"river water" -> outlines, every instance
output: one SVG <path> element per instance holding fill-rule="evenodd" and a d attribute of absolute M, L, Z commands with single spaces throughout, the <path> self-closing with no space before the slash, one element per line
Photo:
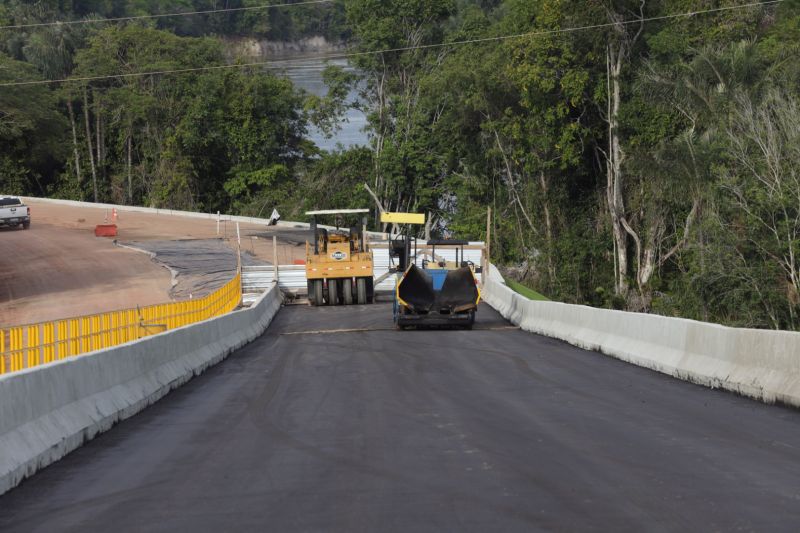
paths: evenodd
<path fill-rule="evenodd" d="M 323 70 L 330 64 L 342 67 L 347 71 L 354 71 L 345 59 L 336 59 L 326 60 L 317 58 L 297 57 L 297 58 L 280 59 L 281 69 L 278 73 L 286 76 L 299 88 L 318 96 L 325 96 L 327 88 L 322 78 Z M 316 127 L 309 127 L 308 137 L 323 150 L 334 150 L 340 145 L 344 148 L 368 144 L 367 134 L 364 130 L 367 123 L 366 116 L 360 111 L 349 108 L 340 125 L 340 129 L 330 138 L 326 138 Z M 358 97 L 355 90 L 348 96 L 348 102 L 353 102 Z"/>

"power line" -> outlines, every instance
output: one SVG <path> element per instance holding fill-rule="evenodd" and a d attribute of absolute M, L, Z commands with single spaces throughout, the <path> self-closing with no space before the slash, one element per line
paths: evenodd
<path fill-rule="evenodd" d="M 180 12 L 161 14 L 141 15 L 111 18 L 93 19 L 85 19 L 62 21 L 57 21 L 12 25 L 0 26 L 0 30 L 6 30 L 65 25 L 73 25 L 141 20 L 185 16 L 236 12 L 260 10 L 282 7 L 288 7 L 332 3 L 336 0 L 309 0 L 300 2 L 232 8 L 226 8 L 185 12 Z"/>
<path fill-rule="evenodd" d="M 346 59 L 370 55 L 417 50 L 441 48 L 461 45 L 501 41 L 518 38 L 542 36 L 606 28 L 617 26 L 624 26 L 649 22 L 681 18 L 746 8 L 767 6 L 781 3 L 784 0 L 768 0 L 762 2 L 758 2 L 673 14 L 636 19 L 549 30 L 541 30 L 516 34 L 414 46 L 402 47 L 374 51 L 350 52 L 341 54 L 325 55 L 323 59 Z M 175 74 L 252 67 L 282 68 L 280 64 L 290 61 L 296 64 L 297 60 L 272 60 L 265 61 L 168 70 L 127 73 L 123 73 L 112 75 L 77 77 L 52 80 L 38 80 L 0 83 L 0 87 L 41 85 L 68 82 L 87 82 L 111 79 L 119 79 L 157 75 Z M 315 60 L 320 58 L 306 58 L 310 60 Z"/>

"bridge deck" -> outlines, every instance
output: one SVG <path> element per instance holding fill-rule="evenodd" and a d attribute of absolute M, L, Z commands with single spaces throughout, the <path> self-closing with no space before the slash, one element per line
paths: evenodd
<path fill-rule="evenodd" d="M 0 531 L 209 531 L 274 530 L 404 531 L 581 530 L 793 530 L 800 521 L 800 413 L 688 384 L 552 340 L 513 330 L 488 307 L 479 311 L 478 331 L 392 331 L 389 305 L 331 308 L 285 307 L 264 336 L 137 416 L 133 417 L 40 473 L 0 499 Z M 327 327 L 352 331 L 282 335 Z"/>

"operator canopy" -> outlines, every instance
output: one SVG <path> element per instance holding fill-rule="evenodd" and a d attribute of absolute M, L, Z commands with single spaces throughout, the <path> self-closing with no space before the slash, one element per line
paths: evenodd
<path fill-rule="evenodd" d="M 308 211 L 304 214 L 308 216 L 323 215 L 349 214 L 364 213 L 368 213 L 371 211 L 368 209 L 342 209 L 340 210 L 322 210 Z"/>

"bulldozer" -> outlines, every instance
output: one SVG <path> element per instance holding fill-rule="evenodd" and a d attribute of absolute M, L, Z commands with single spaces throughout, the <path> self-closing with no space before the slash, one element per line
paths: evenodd
<path fill-rule="evenodd" d="M 310 211 L 305 214 L 312 217 L 311 228 L 312 242 L 306 242 L 306 274 L 309 302 L 314 306 L 363 304 L 372 303 L 374 298 L 374 281 L 373 258 L 366 241 L 366 222 L 362 220 L 360 224 L 353 225 L 348 230 L 340 229 L 345 217 L 369 212 L 369 209 L 348 209 L 344 210 L 324 210 Z M 318 218 L 323 216 L 334 216 L 336 225 L 335 230 L 319 227 Z"/>
<path fill-rule="evenodd" d="M 459 327 L 471 329 L 475 321 L 475 316 L 481 296 L 475 272 L 475 266 L 464 259 L 464 248 L 469 242 L 460 240 L 427 240 L 427 251 L 419 262 L 420 255 L 416 249 L 416 241 L 407 229 L 405 234 L 392 242 L 392 255 L 398 258 L 396 291 L 393 309 L 394 321 L 398 330 L 410 327 Z M 424 215 L 412 214 L 387 213 L 382 222 L 414 224 L 424 224 Z M 455 261 L 449 261 L 435 253 L 437 248 L 455 249 Z M 413 254 L 411 248 L 412 238 L 415 246 Z"/>

